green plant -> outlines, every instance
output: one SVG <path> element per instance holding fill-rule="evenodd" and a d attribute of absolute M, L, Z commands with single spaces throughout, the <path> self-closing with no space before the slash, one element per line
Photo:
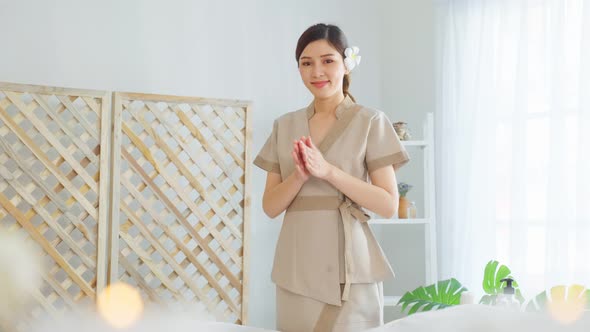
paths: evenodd
<path fill-rule="evenodd" d="M 468 290 L 457 280 L 453 278 L 452 279 L 444 280 L 432 285 L 424 287 L 419 287 L 412 291 L 405 293 L 399 301 L 398 305 L 402 304 L 402 311 L 406 310 L 407 307 L 411 305 L 408 315 L 412 314 L 419 311 L 428 311 L 434 309 L 440 309 L 459 304 L 461 295 L 461 293 Z"/>
<path fill-rule="evenodd" d="M 484 278 L 482 283 L 485 294 L 481 299 L 479 303 L 481 304 L 494 305 L 496 304 L 498 294 L 502 293 L 505 286 L 506 288 L 506 283 L 501 280 L 509 277 L 514 280 L 512 284 L 515 289 L 515 297 L 521 304 L 525 301 L 522 295 L 517 282 L 511 274 L 511 270 L 505 265 L 500 265 L 498 261 L 492 260 L 487 263 L 484 272 Z"/>
<path fill-rule="evenodd" d="M 435 309 L 441 309 L 460 304 L 461 293 L 468 290 L 458 280 L 451 278 L 432 285 L 419 287 L 412 291 L 406 292 L 398 302 L 398 305 L 402 305 L 401 311 L 403 312 L 410 306 L 411 306 L 407 314 L 410 315 L 420 311 L 429 311 Z M 574 308 L 581 308 L 590 309 L 590 290 L 581 285 L 573 285 L 569 286 L 554 286 L 549 292 L 545 291 L 539 294 L 529 301 L 526 307 L 526 311 L 541 311 L 546 309 L 552 302 L 562 303 L 566 303 Z M 509 278 L 513 280 L 512 284 L 515 289 L 515 297 L 522 305 L 525 300 L 516 281 L 511 275 L 511 271 L 506 265 L 500 265 L 499 261 L 492 260 L 486 264 L 484 271 L 484 278 L 482 284 L 485 294 L 479 302 L 480 304 L 495 305 L 498 296 L 506 286 L 502 279 Z"/>
<path fill-rule="evenodd" d="M 405 197 L 407 193 L 413 186 L 403 182 L 399 182 L 401 183 L 398 183 L 398 191 L 400 195 L 400 197 Z"/>
<path fill-rule="evenodd" d="M 577 304 L 590 309 L 590 290 L 587 290 L 583 285 L 573 285 L 567 286 L 562 285 L 553 287 L 548 291 L 543 291 L 530 300 L 527 305 L 525 310 L 531 312 L 545 311 L 552 301 L 564 303 Z"/>
<path fill-rule="evenodd" d="M 419 287 L 412 291 L 405 293 L 399 301 L 398 305 L 402 304 L 402 313 L 409 305 L 413 305 L 408 312 L 408 315 L 421 311 L 428 311 L 434 309 L 440 309 L 459 304 L 461 293 L 468 290 L 457 280 L 453 278 L 447 280 L 441 281 L 434 285 Z M 479 303 L 484 304 L 496 304 L 497 295 L 504 289 L 505 283 L 500 280 L 507 278 L 514 279 L 509 268 L 504 265 L 500 265 L 498 261 L 492 260 L 487 263 L 484 272 L 483 286 L 485 294 L 482 298 Z M 514 280 L 513 285 L 516 290 L 516 297 L 522 304 L 524 300 L 518 287 L 518 283 Z"/>

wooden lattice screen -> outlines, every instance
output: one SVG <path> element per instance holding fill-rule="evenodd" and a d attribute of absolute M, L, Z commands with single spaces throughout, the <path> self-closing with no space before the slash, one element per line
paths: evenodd
<path fill-rule="evenodd" d="M 120 173 L 114 172 L 114 207 L 112 220 L 120 222 L 112 227 L 113 238 L 120 238 L 112 247 L 114 253 L 110 268 L 110 280 L 121 280 L 137 286 L 153 301 L 198 301 L 206 305 L 209 311 L 226 321 L 240 323 L 245 321 L 246 294 L 247 243 L 244 236 L 247 226 L 249 202 L 246 195 L 245 181 L 249 163 L 247 159 L 247 103 L 197 98 L 178 98 L 166 96 L 116 93 L 114 97 L 115 111 L 115 132 L 114 145 L 116 149 L 114 163 Z"/>
<path fill-rule="evenodd" d="M 77 302 L 94 301 L 96 293 L 109 283 L 122 281 L 136 286 L 147 300 L 166 304 L 170 302 L 201 302 L 212 313 L 228 322 L 246 324 L 249 211 L 249 144 L 248 103 L 239 101 L 64 89 L 0 83 L 0 219 L 3 226 L 21 228 L 39 246 L 51 268 L 43 274 L 44 285 L 36 297 L 42 311 L 58 314 L 66 309 L 75 309 Z"/>
<path fill-rule="evenodd" d="M 93 301 L 106 282 L 106 259 L 105 255 L 107 208 L 108 162 L 106 146 L 100 143 L 107 140 L 110 133 L 107 129 L 110 120 L 111 94 L 101 91 L 76 90 L 0 83 L 0 219 L 3 226 L 23 232 L 39 246 L 45 269 L 42 274 L 43 286 L 34 296 L 38 305 L 32 312 L 34 318 L 44 311 L 56 315 L 69 310 L 75 310 L 78 304 Z"/>

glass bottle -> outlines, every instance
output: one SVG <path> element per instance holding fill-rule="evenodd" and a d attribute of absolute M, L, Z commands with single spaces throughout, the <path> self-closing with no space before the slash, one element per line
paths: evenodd
<path fill-rule="evenodd" d="M 407 214 L 406 214 L 408 219 L 415 219 L 416 217 L 416 205 L 414 201 L 411 201 L 407 208 Z"/>

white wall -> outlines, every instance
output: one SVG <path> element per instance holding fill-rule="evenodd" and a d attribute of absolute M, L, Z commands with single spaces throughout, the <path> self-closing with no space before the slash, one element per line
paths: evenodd
<path fill-rule="evenodd" d="M 286 112 L 306 106 L 311 100 L 298 75 L 294 54 L 297 39 L 302 31 L 315 22 L 337 23 L 346 33 L 350 42 L 360 47 L 363 61 L 353 75 L 351 93 L 363 104 L 383 109 L 393 120 L 404 119 L 415 125 L 423 120 L 423 113 L 433 109 L 432 64 L 432 23 L 430 0 L 368 0 L 364 1 L 310 0 L 275 1 L 271 0 L 199 1 L 168 0 L 164 1 L 115 0 L 85 1 L 0 0 L 0 29 L 3 33 L 0 55 L 0 81 L 67 87 L 253 100 L 253 152 L 257 153 L 269 133 L 273 119 Z M 266 173 L 254 167 L 251 176 L 253 191 L 250 293 L 250 325 L 274 328 L 274 286 L 270 281 L 270 273 L 280 220 L 269 220 L 262 211 L 260 202 Z"/>
<path fill-rule="evenodd" d="M 382 94 L 383 108 L 393 122 L 398 121 L 406 121 L 414 139 L 423 139 L 422 128 L 427 112 L 434 112 L 434 34 L 435 20 L 433 0 L 395 0 L 393 1 L 384 1 L 382 10 L 383 22 L 382 27 L 383 33 Z M 425 284 L 424 245 L 423 226 L 413 225 L 392 226 L 374 226 L 382 246 L 389 258 L 397 277 L 384 283 L 384 293 L 398 295 Z M 423 156 L 419 149 L 408 148 L 412 161 L 397 173 L 398 180 L 411 184 L 415 187 L 408 193 L 408 199 L 416 201 L 419 217 L 423 216 L 424 207 L 423 174 Z M 386 321 L 399 317 L 398 308 L 386 308 L 385 313 Z"/>
<path fill-rule="evenodd" d="M 384 38 L 382 86 L 383 107 L 393 121 L 406 121 L 414 139 L 423 139 L 423 124 L 425 120 L 426 112 L 434 112 L 434 8 L 432 0 L 397 1 L 386 1 L 384 11 L 386 18 L 384 22 Z M 420 213 L 424 205 L 422 199 L 424 193 L 421 189 L 423 185 L 420 167 L 422 162 L 421 154 L 412 154 L 412 164 L 417 167 L 405 167 L 400 170 L 403 179 L 415 186 L 409 193 L 409 198 L 416 201 Z"/>

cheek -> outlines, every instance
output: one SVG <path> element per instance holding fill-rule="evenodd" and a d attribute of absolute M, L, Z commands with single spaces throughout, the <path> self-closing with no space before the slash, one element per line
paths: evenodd
<path fill-rule="evenodd" d="M 308 72 L 305 68 L 301 67 L 299 67 L 299 73 L 302 79 L 305 81 L 308 75 L 307 72 Z"/>
<path fill-rule="evenodd" d="M 337 67 L 335 66 L 331 72 L 331 74 L 334 80 L 341 81 L 342 81 L 344 76 L 346 73 L 345 69 L 343 68 Z"/>
<path fill-rule="evenodd" d="M 337 73 L 333 76 L 332 77 L 332 82 L 336 85 L 342 85 L 343 77 L 342 73 Z"/>

